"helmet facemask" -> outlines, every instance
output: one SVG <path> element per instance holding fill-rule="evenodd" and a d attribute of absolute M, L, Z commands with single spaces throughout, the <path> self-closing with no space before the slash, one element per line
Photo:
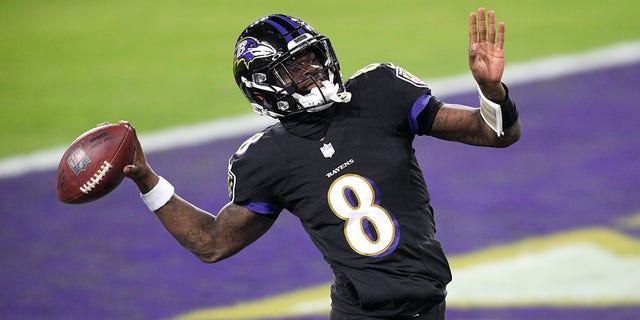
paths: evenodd
<path fill-rule="evenodd" d="M 323 39 L 302 47 L 298 50 L 292 50 L 290 55 L 275 65 L 272 70 L 285 89 L 296 101 L 298 108 L 302 109 L 308 112 L 315 112 L 328 108 L 334 101 L 343 101 L 337 96 L 341 83 L 336 83 L 336 74 L 339 74 L 335 61 L 331 55 L 326 39 Z M 287 108 L 286 104 L 282 103 L 279 107 Z"/>

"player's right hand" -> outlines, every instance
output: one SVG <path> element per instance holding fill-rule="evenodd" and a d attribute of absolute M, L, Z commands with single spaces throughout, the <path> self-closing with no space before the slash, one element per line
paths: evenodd
<path fill-rule="evenodd" d="M 130 124 L 134 131 L 134 151 L 135 149 L 133 164 L 124 167 L 123 172 L 126 176 L 134 181 L 142 193 L 146 193 L 154 187 L 159 180 L 158 176 L 153 170 L 147 161 L 139 140 L 134 126 Z M 121 120 L 120 123 L 128 123 L 128 121 Z"/>

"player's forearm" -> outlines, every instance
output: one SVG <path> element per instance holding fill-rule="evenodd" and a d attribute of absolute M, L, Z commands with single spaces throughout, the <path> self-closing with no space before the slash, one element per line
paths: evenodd
<path fill-rule="evenodd" d="M 229 255 L 225 251 L 224 246 L 218 243 L 215 236 L 216 221 L 216 217 L 209 213 L 198 208 L 176 195 L 174 195 L 165 205 L 156 211 L 156 214 L 165 227 L 174 238 L 185 248 L 198 257 L 201 261 L 209 263 L 218 261 Z"/>
<path fill-rule="evenodd" d="M 446 104 L 438 111 L 430 134 L 435 137 L 446 140 L 459 142 L 471 145 L 503 148 L 509 146 L 517 141 L 520 137 L 520 124 L 519 120 L 508 128 L 504 129 L 504 135 L 498 137 L 482 118 L 479 108 L 474 108 L 462 105 Z"/>
<path fill-rule="evenodd" d="M 504 129 L 504 135 L 500 137 L 502 147 L 506 147 L 511 145 L 515 143 L 520 139 L 521 135 L 521 127 L 520 120 L 517 120 L 513 125 L 509 127 Z"/>
<path fill-rule="evenodd" d="M 181 245 L 198 257 L 204 263 L 214 263 L 229 257 L 238 252 L 256 240 L 269 229 L 275 220 L 276 217 L 256 214 L 243 207 L 229 203 L 221 209 L 217 216 L 200 209 L 174 194 L 169 201 L 155 212 L 165 227 Z"/>
<path fill-rule="evenodd" d="M 478 114 L 477 119 L 478 126 L 482 127 L 480 128 L 481 133 L 477 134 L 478 140 L 483 142 L 477 145 L 499 148 L 504 148 L 508 147 L 517 142 L 520 138 L 521 131 L 520 130 L 520 121 L 518 120 L 513 124 L 508 127 L 503 129 L 504 134 L 498 137 L 488 124 L 483 120 L 479 113 L 479 109 L 475 109 Z"/>

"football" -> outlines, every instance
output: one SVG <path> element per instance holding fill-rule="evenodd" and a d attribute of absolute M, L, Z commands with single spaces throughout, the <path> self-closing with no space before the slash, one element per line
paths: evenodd
<path fill-rule="evenodd" d="M 123 168 L 127 165 L 132 164 L 134 155 L 134 130 L 127 122 L 118 124 L 109 124 L 94 128 L 84 133 L 71 143 L 63 155 L 58 166 L 56 178 L 56 190 L 58 199 L 64 203 L 79 204 L 94 201 L 106 195 L 115 189 L 124 179 Z"/>

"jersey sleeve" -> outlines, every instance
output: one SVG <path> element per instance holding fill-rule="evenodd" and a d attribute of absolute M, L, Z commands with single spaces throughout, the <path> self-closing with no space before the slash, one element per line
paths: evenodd
<path fill-rule="evenodd" d="M 281 153 L 274 149 L 277 145 L 272 140 L 267 130 L 256 134 L 244 142 L 229 160 L 228 179 L 229 198 L 232 203 L 245 207 L 254 212 L 261 214 L 278 214 L 283 210 L 283 206 L 280 200 L 276 195 L 275 190 L 277 190 L 277 182 L 283 179 L 279 173 L 280 171 L 277 164 L 283 162 L 272 158 L 277 157 Z"/>
<path fill-rule="evenodd" d="M 414 135 L 425 135 L 429 133 L 434 122 L 436 113 L 443 104 L 440 100 L 433 96 L 431 90 L 425 82 L 408 71 L 399 66 L 394 66 L 395 76 L 393 83 L 394 95 L 403 98 L 399 98 L 400 102 L 404 99 L 407 100 L 398 106 L 401 108 L 407 108 L 410 104 L 410 109 L 406 113 L 410 132 Z"/>
<path fill-rule="evenodd" d="M 428 135 L 430 132 L 434 122 L 437 113 L 444 103 L 440 100 L 430 94 L 426 94 L 418 97 L 412 106 L 409 117 L 409 121 L 411 132 L 415 135 Z"/>
<path fill-rule="evenodd" d="M 370 111 L 377 118 L 397 126 L 401 130 L 412 136 L 429 134 L 437 112 L 443 103 L 431 94 L 431 89 L 422 80 L 401 67 L 388 63 L 370 65 L 360 70 L 349 80 L 356 89 L 360 99 L 375 102 L 371 104 L 377 106 Z"/>

